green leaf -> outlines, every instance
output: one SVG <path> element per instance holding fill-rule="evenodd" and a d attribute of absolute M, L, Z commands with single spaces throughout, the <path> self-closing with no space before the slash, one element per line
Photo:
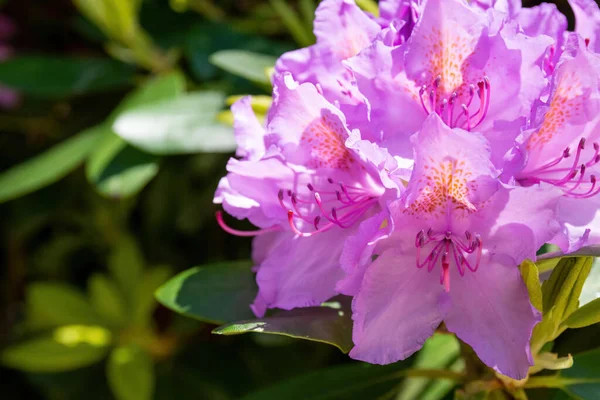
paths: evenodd
<path fill-rule="evenodd" d="M 86 173 L 89 181 L 95 185 L 98 191 L 108 197 L 121 198 L 133 196 L 145 187 L 147 183 L 155 177 L 159 168 L 159 158 L 141 151 L 129 145 L 112 131 L 111 127 L 116 119 L 123 113 L 146 104 L 176 98 L 185 91 L 185 78 L 179 73 L 171 73 L 150 80 L 141 87 L 125 98 L 101 127 L 104 131 L 103 136 L 95 151 L 91 155 L 86 166 Z"/>
<path fill-rule="evenodd" d="M 156 175 L 159 169 L 159 158 L 141 151 L 129 145 L 107 127 L 103 138 L 88 160 L 86 167 L 87 179 L 94 184 L 99 193 L 111 198 L 121 199 L 133 196 L 143 189 Z"/>
<path fill-rule="evenodd" d="M 113 126 L 114 131 L 129 143 L 147 152 L 164 155 L 173 154 L 205 152 L 230 152 L 235 150 L 236 145 L 232 129 L 221 124 L 216 119 L 224 103 L 225 96 L 218 92 L 201 92 L 186 95 L 182 97 L 147 104 L 124 112 L 117 118 Z"/>
<path fill-rule="evenodd" d="M 69 286 L 65 284 L 44 282 L 31 283 L 27 288 L 27 313 L 30 327 L 37 329 L 66 325 L 76 324 L 95 325 L 101 324 L 102 321 L 83 294 Z"/>
<path fill-rule="evenodd" d="M 147 327 L 151 325 L 153 311 L 156 308 L 157 304 L 154 294 L 157 289 L 171 277 L 172 273 L 170 268 L 166 267 L 157 267 L 146 272 L 140 282 L 139 281 L 133 290 L 135 293 L 132 322 L 138 326 Z"/>
<path fill-rule="evenodd" d="M 561 371 L 560 376 L 565 381 L 568 392 L 575 394 L 584 400 L 598 400 L 600 392 L 600 348 L 587 352 L 578 354 L 574 356 L 574 363 L 572 368 Z"/>
<path fill-rule="evenodd" d="M 3 61 L 0 65 L 0 83 L 28 95 L 49 98 L 56 98 L 93 92 L 98 92 L 121 88 L 132 84 L 135 68 L 107 58 L 86 58 L 35 56 L 19 56 Z"/>
<path fill-rule="evenodd" d="M 549 279 L 545 281 L 542 287 L 543 295 L 543 307 L 544 315 L 553 309 L 554 317 L 555 321 L 562 322 L 574 311 L 578 308 L 578 300 L 584 283 L 591 269 L 593 258 L 589 257 L 567 257 L 560 260 L 560 261 L 554 269 Z"/>
<path fill-rule="evenodd" d="M 107 366 L 107 376 L 110 387 L 114 395 L 117 400 L 151 400 L 153 397 L 155 381 L 153 361 L 149 355 L 141 349 L 136 346 L 125 346 L 114 349 L 110 356 Z"/>
<path fill-rule="evenodd" d="M 329 344 L 339 348 L 343 353 L 347 353 L 353 348 L 352 335 L 352 326 L 350 298 L 341 296 L 319 307 L 302 308 L 289 311 L 280 311 L 269 317 L 258 319 L 236 322 L 216 328 L 212 333 L 223 335 L 234 335 L 246 333 L 261 333 L 281 335 L 300 339 L 304 339 Z"/>
<path fill-rule="evenodd" d="M 97 126 L 76 135 L 60 143 L 47 151 L 16 166 L 0 174 L 0 203 L 22 196 L 44 187 L 61 179 L 78 166 L 95 147 L 101 138 L 102 132 Z"/>
<path fill-rule="evenodd" d="M 130 305 L 134 303 L 136 298 L 135 289 L 142 278 L 143 272 L 145 265 L 144 257 L 138 244 L 134 237 L 127 234 L 123 234 L 118 238 L 116 246 L 112 248 L 108 261 L 108 268 L 111 274 L 118 286 L 122 294 L 126 296 L 127 301 Z"/>
<path fill-rule="evenodd" d="M 600 322 L 600 298 L 587 304 L 573 312 L 565 322 L 566 326 L 570 328 L 582 328 Z"/>
<path fill-rule="evenodd" d="M 349 365 L 333 367 L 316 371 L 294 378 L 286 380 L 280 383 L 243 397 L 242 400 L 304 400 L 308 399 L 315 400 L 358 400 L 384 398 L 391 398 L 397 390 L 398 381 L 402 378 L 402 370 L 408 364 L 401 362 L 385 366 L 379 366 L 362 363 L 356 363 Z"/>
<path fill-rule="evenodd" d="M 125 302 L 121 293 L 113 281 L 104 275 L 100 274 L 94 274 L 90 279 L 88 283 L 90 302 L 98 314 L 110 325 L 120 327 L 126 324 L 127 320 L 127 312 Z"/>
<path fill-rule="evenodd" d="M 416 360 L 411 368 L 432 369 L 447 369 L 454 364 L 458 360 L 460 351 L 460 344 L 454 335 L 442 334 L 436 334 L 428 339 L 421 350 L 417 353 Z M 399 395 L 396 400 L 430 400 L 441 399 L 451 390 L 454 385 L 452 382 L 444 381 L 436 381 L 426 378 L 407 378 L 403 384 Z M 440 382 L 442 386 L 438 385 Z"/>
<path fill-rule="evenodd" d="M 287 4 L 285 0 L 270 0 L 271 5 L 275 11 L 280 17 L 294 39 L 301 47 L 306 47 L 312 45 L 315 41 L 315 36 L 308 27 L 305 27 L 300 18 L 292 7 Z"/>
<path fill-rule="evenodd" d="M 178 72 L 173 72 L 168 74 L 159 76 L 148 80 L 147 82 L 124 99 L 111 115 L 108 122 L 111 126 L 118 116 L 124 112 L 147 104 L 176 98 L 184 93 L 186 84 L 184 75 Z"/>
<path fill-rule="evenodd" d="M 55 330 L 52 336 L 43 337 L 24 342 L 8 348 L 2 352 L 1 360 L 4 365 L 24 371 L 41 373 L 48 372 L 57 372 L 68 371 L 84 367 L 98 362 L 106 356 L 111 340 L 111 333 L 104 328 L 93 326 L 65 326 Z"/>
<path fill-rule="evenodd" d="M 520 267 L 521 274 L 524 281 L 527 287 L 532 305 L 541 312 L 543 308 L 543 302 L 542 289 L 540 280 L 539 275 L 538 268 L 535 263 L 529 260 L 525 260 Z"/>
<path fill-rule="evenodd" d="M 250 268 L 251 262 L 231 262 L 193 268 L 177 275 L 159 288 L 156 293 L 157 300 L 167 307 L 181 314 L 211 323 L 220 324 L 241 320 L 250 319 L 254 316 L 249 306 L 253 301 L 257 292 L 254 274 Z"/>
<path fill-rule="evenodd" d="M 260 84 L 264 87 L 270 88 L 271 84 L 267 72 L 268 69 L 273 67 L 277 59 L 273 56 L 255 53 L 243 50 L 223 50 L 215 53 L 210 56 L 210 62 L 215 65 L 234 75 L 242 77 L 256 83 Z"/>

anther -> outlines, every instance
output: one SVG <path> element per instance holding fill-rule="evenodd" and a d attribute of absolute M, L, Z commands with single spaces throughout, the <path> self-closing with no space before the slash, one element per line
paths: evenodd
<path fill-rule="evenodd" d="M 284 193 L 283 189 L 280 189 L 278 193 L 278 197 L 280 201 L 283 201 L 284 197 Z"/>
<path fill-rule="evenodd" d="M 310 191 L 314 191 L 314 189 L 313 185 L 309 183 L 308 185 L 307 183 L 307 187 Z"/>

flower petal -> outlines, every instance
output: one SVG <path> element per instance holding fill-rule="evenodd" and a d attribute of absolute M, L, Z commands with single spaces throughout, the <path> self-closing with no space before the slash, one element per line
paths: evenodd
<path fill-rule="evenodd" d="M 353 340 L 356 345 L 350 353 L 352 358 L 376 364 L 386 364 L 407 358 L 421 348 L 426 339 L 431 336 L 446 314 L 449 305 L 447 296 L 439 282 L 438 275 L 416 268 L 414 256 L 398 254 L 393 249 L 385 252 L 367 269 L 360 291 L 353 301 Z"/>
<path fill-rule="evenodd" d="M 497 371 L 514 379 L 522 379 L 526 377 L 528 369 L 532 362 L 529 346 L 530 339 L 533 328 L 541 319 L 539 312 L 531 305 L 526 287 L 522 280 L 517 264 L 505 264 L 493 259 L 483 263 L 476 273 L 468 272 L 461 278 L 457 271 L 453 271 L 450 294 L 452 302 L 452 306 L 445 320 L 448 330 L 457 334 L 459 338 L 471 346 L 483 362 Z"/>

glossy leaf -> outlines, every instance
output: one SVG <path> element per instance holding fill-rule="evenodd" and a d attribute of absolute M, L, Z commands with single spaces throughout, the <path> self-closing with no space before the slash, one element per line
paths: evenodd
<path fill-rule="evenodd" d="M 275 65 L 277 59 L 273 56 L 255 53 L 243 50 L 222 50 L 211 55 L 210 62 L 215 65 L 234 75 L 239 76 L 267 87 L 270 87 L 270 81 L 267 74 L 267 70 Z"/>
<path fill-rule="evenodd" d="M 65 284 L 45 282 L 31 283 L 27 288 L 27 308 L 30 327 L 39 329 L 63 325 L 78 324 L 97 325 L 102 323 L 102 319 L 98 316 L 87 299 L 84 294 Z"/>
<path fill-rule="evenodd" d="M 109 129 L 104 134 L 102 140 L 90 157 L 86 166 L 86 173 L 89 181 L 95 185 L 98 192 L 108 197 L 117 199 L 131 197 L 139 192 L 155 177 L 159 169 L 159 158 L 141 151 L 129 145 Z"/>
<path fill-rule="evenodd" d="M 110 90 L 128 86 L 133 84 L 134 68 L 126 64 L 115 61 L 108 58 L 86 58 L 35 56 L 20 56 L 3 61 L 0 65 L 0 82 L 4 85 L 18 90 L 24 94 L 49 98 L 59 98 L 72 95 Z"/>
<path fill-rule="evenodd" d="M 0 174 L 0 203 L 19 197 L 49 185 L 61 179 L 78 166 L 98 144 L 103 130 L 95 126 L 62 142 L 41 154 L 30 159 Z"/>
<path fill-rule="evenodd" d="M 104 275 L 100 274 L 94 274 L 88 282 L 88 288 L 90 301 L 95 310 L 109 325 L 118 326 L 123 326 L 127 321 L 127 310 L 123 296 L 114 282 Z"/>
<path fill-rule="evenodd" d="M 566 386 L 568 392 L 572 393 L 584 400 L 598 400 L 600 393 L 600 349 L 596 349 L 591 351 L 575 355 L 573 367 L 565 370 L 561 371 L 560 375 Z"/>
<path fill-rule="evenodd" d="M 224 95 L 217 92 L 200 92 L 173 99 L 149 104 L 132 109 L 121 114 L 116 120 L 113 126 L 114 131 L 125 140 L 135 146 L 148 152 L 161 155 L 203 152 L 230 152 L 234 150 L 236 145 L 232 129 L 221 124 L 216 119 L 224 103 Z"/>
<path fill-rule="evenodd" d="M 153 397 L 155 381 L 153 361 L 149 355 L 144 351 L 136 346 L 124 346 L 114 349 L 110 356 L 107 366 L 107 376 L 110 387 L 114 395 L 116 400 L 151 400 Z"/>
<path fill-rule="evenodd" d="M 582 328 L 600 322 L 600 299 L 596 299 L 573 312 L 565 322 L 565 325 L 570 328 Z"/>
<path fill-rule="evenodd" d="M 52 335 L 34 339 L 9 347 L 2 352 L 1 358 L 4 365 L 27 372 L 57 372 L 68 371 L 84 367 L 98 362 L 104 358 L 108 352 L 111 339 L 110 332 L 103 328 L 92 326 L 65 326 L 55 330 Z"/>
<path fill-rule="evenodd" d="M 201 320 L 217 324 L 221 324 L 239 320 L 249 319 L 254 316 L 249 306 L 253 301 L 257 291 L 254 275 L 250 268 L 251 262 L 231 262 L 193 268 L 177 275 L 159 288 L 156 293 L 157 300 L 167 307 L 181 314 Z"/>
<path fill-rule="evenodd" d="M 398 389 L 398 382 L 402 375 L 402 370 L 407 364 L 403 362 L 383 366 L 372 365 L 364 363 L 355 363 L 351 365 L 340 366 L 316 371 L 294 378 L 285 381 L 243 397 L 241 400 L 304 400 L 308 399 L 315 400 L 358 400 L 384 398 L 392 398 Z"/>
<path fill-rule="evenodd" d="M 542 289 L 539 276 L 538 268 L 536 264 L 529 260 L 525 260 L 520 267 L 521 274 L 529 292 L 530 300 L 533 306 L 541 312 L 543 308 Z"/>
<path fill-rule="evenodd" d="M 260 333 L 280 335 L 320 342 L 336 346 L 344 353 L 348 353 L 353 348 L 352 336 L 351 299 L 341 296 L 319 307 L 312 307 L 295 309 L 290 311 L 279 311 L 269 317 L 258 319 L 236 322 L 216 328 L 213 333 L 221 335 L 234 335 L 248 333 Z"/>

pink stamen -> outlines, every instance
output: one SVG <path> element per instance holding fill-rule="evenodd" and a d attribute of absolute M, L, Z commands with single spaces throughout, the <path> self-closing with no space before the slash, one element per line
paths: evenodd
<path fill-rule="evenodd" d="M 596 189 L 596 176 L 591 175 L 588 182 L 587 177 L 588 169 L 600 163 L 600 144 L 593 143 L 593 154 L 587 161 L 581 162 L 587 148 L 585 138 L 581 138 L 578 144 L 574 159 L 565 168 L 563 161 L 571 156 L 571 150 L 567 147 L 559 157 L 547 163 L 528 172 L 519 180 L 526 185 L 544 182 L 553 185 L 562 189 L 565 195 L 574 198 L 588 198 L 597 195 L 600 191 Z"/>
<path fill-rule="evenodd" d="M 441 257 L 441 269 L 440 282 L 448 292 L 450 288 L 450 270 L 451 262 L 453 261 L 461 277 L 466 273 L 465 265 L 471 272 L 476 272 L 481 263 L 483 248 L 481 237 L 478 235 L 472 235 L 469 231 L 465 232 L 465 237 L 469 244 L 464 243 L 461 238 L 450 231 L 443 233 L 434 233 L 432 229 L 429 229 L 426 234 L 422 229 L 415 237 L 416 257 L 416 266 L 420 269 L 426 266 L 429 272 L 434 269 Z M 431 243 L 436 242 L 429 252 L 429 254 L 422 263 L 421 259 L 422 250 Z M 465 254 L 472 254 L 476 252 L 474 265 L 468 262 Z"/>
<path fill-rule="evenodd" d="M 260 229 L 253 231 L 241 231 L 230 227 L 224 222 L 223 218 L 222 211 L 217 211 L 215 214 L 217 222 L 222 229 L 226 232 L 233 235 L 243 237 L 252 237 L 260 235 L 265 233 L 277 231 L 281 230 L 281 226 L 276 226 L 269 228 Z"/>

